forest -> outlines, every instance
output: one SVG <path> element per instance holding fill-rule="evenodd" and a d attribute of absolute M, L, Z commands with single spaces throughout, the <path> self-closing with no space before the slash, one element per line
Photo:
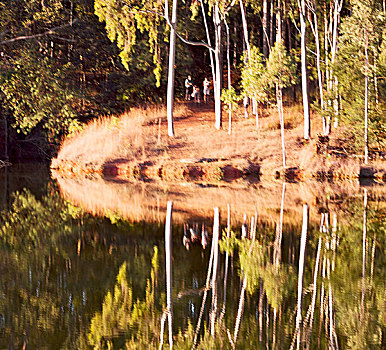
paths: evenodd
<path fill-rule="evenodd" d="M 386 17 L 385 0 L 305 0 L 175 1 L 65 0 L 0 1 L 0 96 L 1 104 L 0 159 L 13 161 L 51 159 L 64 137 L 81 129 L 85 123 L 99 116 L 119 115 L 133 107 L 144 107 L 154 104 L 168 104 L 168 134 L 173 137 L 173 100 L 182 101 L 185 93 L 184 81 L 189 73 L 193 81 L 201 86 L 205 76 L 211 81 L 215 115 L 215 129 L 225 128 L 225 110 L 232 111 L 245 97 L 249 97 L 258 124 L 258 111 L 272 105 L 278 110 L 281 126 L 284 131 L 283 108 L 299 104 L 304 118 L 304 140 L 315 137 L 309 114 L 314 113 L 324 135 L 330 135 L 338 125 L 347 126 L 340 138 L 346 152 L 364 155 L 365 164 L 369 158 L 383 157 L 386 144 L 385 99 L 386 87 Z"/>

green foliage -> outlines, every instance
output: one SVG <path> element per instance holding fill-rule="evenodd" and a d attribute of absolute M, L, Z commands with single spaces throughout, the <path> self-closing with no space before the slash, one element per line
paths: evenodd
<path fill-rule="evenodd" d="M 38 124 L 45 131 L 51 140 L 59 134 L 78 129 L 79 124 L 74 106 L 75 96 L 66 82 L 65 78 L 71 68 L 69 64 L 59 68 L 51 65 L 48 59 L 44 59 L 37 62 L 37 58 L 31 57 L 30 53 L 26 53 L 22 59 L 13 61 L 14 69 L 4 77 L 0 78 L 0 88 L 4 95 L 7 105 L 12 109 L 17 131 L 28 135 Z"/>
<path fill-rule="evenodd" d="M 380 3 L 367 0 L 351 0 L 352 14 L 343 21 L 341 27 L 341 35 L 339 39 L 339 52 L 334 69 L 339 81 L 338 87 L 341 98 L 341 120 L 349 126 L 346 131 L 349 142 L 347 147 L 353 151 L 358 151 L 364 147 L 363 135 L 364 125 L 365 75 L 368 75 L 369 106 L 368 110 L 369 122 L 369 145 L 383 150 L 386 146 L 386 107 L 385 103 L 386 91 L 386 80 L 378 77 L 383 77 L 386 70 L 385 58 L 386 54 L 386 16 L 383 11 Z M 365 58 L 366 36 L 368 40 L 368 66 L 366 66 Z"/>
<path fill-rule="evenodd" d="M 287 53 L 285 46 L 281 42 L 276 42 L 272 48 L 266 64 L 267 70 L 266 74 L 263 78 L 265 84 L 272 88 L 277 85 L 281 88 L 288 87 L 296 83 L 296 65 L 294 60 L 291 55 Z"/>
<path fill-rule="evenodd" d="M 105 22 L 106 26 L 106 30 L 109 38 L 112 42 L 116 42 L 118 47 L 121 51 L 120 56 L 123 64 L 129 71 L 129 63 L 132 57 L 131 55 L 137 39 L 137 29 L 142 35 L 146 32 L 148 39 L 149 50 L 153 55 L 153 62 L 156 66 L 154 72 L 156 79 L 156 86 L 160 87 L 161 71 L 161 64 L 159 54 L 159 33 L 160 21 L 162 17 L 155 13 L 163 13 L 162 3 L 158 1 L 125 1 L 115 0 L 103 1 L 95 0 L 95 13 L 101 22 Z"/>
<path fill-rule="evenodd" d="M 263 58 L 257 47 L 251 46 L 251 56 L 247 64 L 242 69 L 241 74 L 243 91 L 245 95 L 256 99 L 256 101 L 262 103 L 268 101 L 270 91 L 277 86 L 281 89 L 292 85 L 296 83 L 296 65 L 292 56 L 288 54 L 283 44 L 276 42 L 271 51 L 265 67 L 263 63 Z"/>
<path fill-rule="evenodd" d="M 243 98 L 242 97 L 238 95 L 233 87 L 230 88 L 232 89 L 223 89 L 221 96 L 221 99 L 224 103 L 224 108 L 227 112 L 229 109 L 229 103 L 231 106 L 231 111 L 234 112 L 237 110 L 237 102 L 241 100 Z"/>
<path fill-rule="evenodd" d="M 253 46 L 251 48 L 251 54 L 248 61 L 247 65 L 244 66 L 241 71 L 242 87 L 245 95 L 255 99 L 258 102 L 262 103 L 266 101 L 268 97 L 267 92 L 267 83 L 265 75 L 267 74 L 265 67 L 263 63 L 263 59 L 262 55 L 257 47 Z"/>

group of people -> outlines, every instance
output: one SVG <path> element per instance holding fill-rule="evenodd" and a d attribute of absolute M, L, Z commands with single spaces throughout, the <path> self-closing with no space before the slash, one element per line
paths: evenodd
<path fill-rule="evenodd" d="M 198 85 L 193 84 L 191 75 L 187 75 L 189 76 L 185 79 L 185 100 L 190 101 L 193 97 L 193 101 L 198 104 L 202 103 L 201 102 L 201 96 L 200 89 Z M 205 103 L 209 102 L 210 88 L 210 84 L 209 80 L 205 77 L 205 78 L 202 85 L 203 85 L 203 99 L 204 103 Z"/>

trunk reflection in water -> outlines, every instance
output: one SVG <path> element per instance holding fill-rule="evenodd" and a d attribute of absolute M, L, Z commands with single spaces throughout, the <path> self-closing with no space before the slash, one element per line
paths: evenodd
<path fill-rule="evenodd" d="M 215 188 L 188 190 L 184 194 L 173 189 L 140 198 L 151 191 L 146 186 L 129 196 L 121 212 L 115 198 L 123 198 L 117 184 L 100 189 L 100 193 L 109 189 L 111 202 L 98 199 L 98 210 L 90 209 L 92 193 L 81 201 L 77 191 L 72 203 L 69 187 L 60 189 L 66 196 L 66 201 L 58 195 L 55 183 L 16 187 L 17 179 L 3 173 L 9 180 L 7 189 L 0 197 L 7 196 L 0 220 L 1 273 L 0 278 L 0 348 L 121 348 L 228 349 L 337 348 L 380 349 L 385 345 L 385 257 L 384 253 L 386 216 L 385 188 L 374 186 L 368 189 L 342 188 L 319 185 L 309 188 L 304 184 L 260 184 L 248 189 L 228 188 L 221 192 Z M 184 228 L 192 242 L 188 251 L 182 243 Z M 208 249 L 199 236 L 207 232 Z M 126 195 L 135 189 L 120 185 Z M 130 214 L 130 200 L 135 200 L 134 214 Z M 184 199 L 187 194 L 192 195 L 192 202 Z M 195 205 L 195 195 L 202 199 Z"/>

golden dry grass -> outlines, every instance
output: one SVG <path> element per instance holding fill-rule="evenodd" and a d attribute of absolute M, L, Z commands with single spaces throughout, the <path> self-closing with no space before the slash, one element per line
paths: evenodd
<path fill-rule="evenodd" d="M 101 168 L 105 163 L 122 160 L 143 162 L 147 161 L 161 166 L 174 161 L 208 158 L 232 160 L 244 159 L 260 166 L 261 174 L 272 176 L 278 170 L 282 171 L 282 154 L 278 113 L 274 107 L 259 110 L 259 129 L 256 131 L 256 121 L 252 114 L 246 120 L 242 108 L 234 114 L 232 122 L 232 134 L 228 135 L 228 115 L 224 110 L 223 117 L 223 129 L 218 131 L 214 127 L 214 119 L 213 104 L 197 106 L 190 104 L 178 104 L 174 110 L 176 138 L 167 137 L 166 109 L 155 106 L 145 109 L 135 109 L 118 117 L 102 118 L 89 124 L 80 132 L 66 139 L 63 143 L 57 159 L 53 163 L 53 167 L 62 160 Z M 340 158 L 317 155 L 315 149 L 318 134 L 321 134 L 321 117 L 315 114 L 311 114 L 312 138 L 307 142 L 303 141 L 303 113 L 300 104 L 284 108 L 287 167 L 300 169 L 304 177 L 311 177 L 318 173 L 327 173 L 332 170 L 339 178 L 354 177 L 358 176 L 361 163 L 360 158 Z M 372 165 L 385 170 L 385 163 L 378 161 Z M 334 136 L 340 134 L 333 132 L 330 143 L 335 144 Z"/>
<path fill-rule="evenodd" d="M 118 117 L 102 117 L 92 121 L 88 124 L 80 131 L 71 135 L 64 140 L 54 164 L 63 160 L 75 162 L 79 164 L 89 164 L 97 167 L 109 161 L 122 158 L 130 160 L 134 159 L 145 158 L 149 152 L 154 151 L 158 147 L 158 152 L 162 152 L 164 148 L 162 144 L 164 137 L 158 138 L 158 122 L 165 124 L 166 116 L 166 108 L 159 106 L 153 106 L 146 109 L 138 108 L 134 108 Z M 186 115 L 188 111 L 185 105 L 180 105 L 175 108 L 174 114 L 176 118 Z"/>

